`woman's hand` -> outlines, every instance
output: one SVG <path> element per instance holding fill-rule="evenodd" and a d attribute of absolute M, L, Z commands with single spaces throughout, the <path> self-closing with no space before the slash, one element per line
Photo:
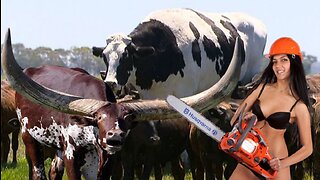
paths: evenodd
<path fill-rule="evenodd" d="M 278 171 L 282 168 L 281 164 L 281 160 L 278 158 L 274 158 L 272 159 L 268 162 L 270 166 L 273 170 Z"/>
<path fill-rule="evenodd" d="M 243 120 L 247 121 L 246 122 L 250 121 L 253 116 L 256 116 L 251 112 L 246 112 L 244 116 L 243 115 Z M 255 120 L 254 125 L 257 123 L 257 118 L 256 121 Z"/>

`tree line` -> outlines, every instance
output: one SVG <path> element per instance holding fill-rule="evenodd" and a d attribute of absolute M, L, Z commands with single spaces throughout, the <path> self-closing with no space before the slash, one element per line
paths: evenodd
<path fill-rule="evenodd" d="M 22 43 L 18 43 L 12 45 L 14 55 L 17 61 L 22 68 L 37 67 L 46 64 L 62 66 L 73 68 L 71 67 L 78 67 L 84 69 L 92 75 L 95 76 L 99 76 L 99 72 L 106 69 L 106 67 L 102 59 L 97 57 L 93 56 L 91 48 L 87 47 L 73 47 L 67 50 L 63 49 L 52 49 L 48 47 L 39 47 L 34 49 L 25 47 Z M 303 63 L 306 74 L 309 74 L 311 67 L 313 63 L 317 62 L 317 57 L 303 53 L 304 58 Z M 2 49 L 3 45 L 1 45 L 1 53 Z M 1 70 L 1 76 L 2 74 L 2 68 Z"/>
<path fill-rule="evenodd" d="M 93 56 L 91 48 L 87 47 L 73 47 L 67 50 L 63 49 L 53 49 L 46 47 L 39 47 L 34 49 L 30 48 L 26 48 L 23 44 L 19 43 L 12 45 L 14 55 L 17 61 L 22 68 L 37 67 L 46 64 L 62 66 L 73 68 L 71 67 L 78 67 L 84 69 L 92 75 L 98 76 L 100 71 L 107 69 L 102 59 L 97 57 Z M 1 45 L 1 53 L 2 49 L 3 45 Z M 1 73 L 2 75 L 2 68 Z"/>

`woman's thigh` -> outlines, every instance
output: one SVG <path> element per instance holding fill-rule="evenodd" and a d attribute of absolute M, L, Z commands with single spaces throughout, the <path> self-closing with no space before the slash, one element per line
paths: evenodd
<path fill-rule="evenodd" d="M 260 178 L 256 176 L 253 172 L 243 165 L 242 164 L 238 164 L 236 168 L 233 172 L 229 180 L 259 180 Z"/>
<path fill-rule="evenodd" d="M 276 178 L 272 179 L 273 180 L 289 180 L 291 179 L 290 172 L 290 168 L 284 168 L 279 171 L 278 172 Z"/>

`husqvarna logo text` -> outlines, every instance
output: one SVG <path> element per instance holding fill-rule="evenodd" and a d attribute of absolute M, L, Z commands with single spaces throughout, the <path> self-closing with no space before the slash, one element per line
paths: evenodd
<path fill-rule="evenodd" d="M 199 124 L 203 127 L 207 129 L 209 131 L 211 131 L 211 128 L 207 126 L 204 122 L 199 119 L 191 112 L 190 111 L 188 108 L 185 108 L 183 112 L 185 112 L 183 113 L 190 117 L 195 121 L 195 123 Z M 215 130 L 211 133 L 216 134 L 217 132 Z"/>

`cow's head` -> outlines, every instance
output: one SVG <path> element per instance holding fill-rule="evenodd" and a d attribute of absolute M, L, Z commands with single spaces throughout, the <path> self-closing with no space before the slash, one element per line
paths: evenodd
<path fill-rule="evenodd" d="M 126 101 L 118 103 L 91 99 L 85 99 L 81 97 L 55 91 L 40 85 L 24 74 L 14 57 L 12 50 L 10 31 L 8 29 L 2 53 L 2 67 L 12 87 L 21 95 L 36 103 L 52 108 L 61 112 L 92 117 L 92 122 L 99 128 L 99 137 L 98 142 L 101 147 L 111 153 L 113 153 L 121 148 L 121 144 L 116 143 L 122 141 L 134 122 L 138 121 L 160 119 L 170 119 L 182 117 L 178 113 L 171 108 L 164 100 L 154 100 Z M 240 72 L 241 55 L 238 46 L 237 42 L 232 61 L 227 71 L 220 81 L 207 90 L 195 95 L 181 99 L 196 110 L 202 112 L 208 110 L 216 105 L 232 92 L 238 81 Z"/>
<path fill-rule="evenodd" d="M 100 72 L 102 78 L 114 91 L 115 92 L 119 91 L 121 88 L 116 77 L 116 72 L 119 65 L 120 58 L 127 54 L 125 53 L 126 51 L 127 46 L 132 43 L 131 38 L 128 36 L 124 34 L 117 34 L 110 36 L 111 37 L 107 38 L 106 43 L 107 45 L 104 47 L 94 47 L 92 48 L 93 54 L 94 55 L 102 58 L 106 65 L 106 71 L 104 71 Z"/>

